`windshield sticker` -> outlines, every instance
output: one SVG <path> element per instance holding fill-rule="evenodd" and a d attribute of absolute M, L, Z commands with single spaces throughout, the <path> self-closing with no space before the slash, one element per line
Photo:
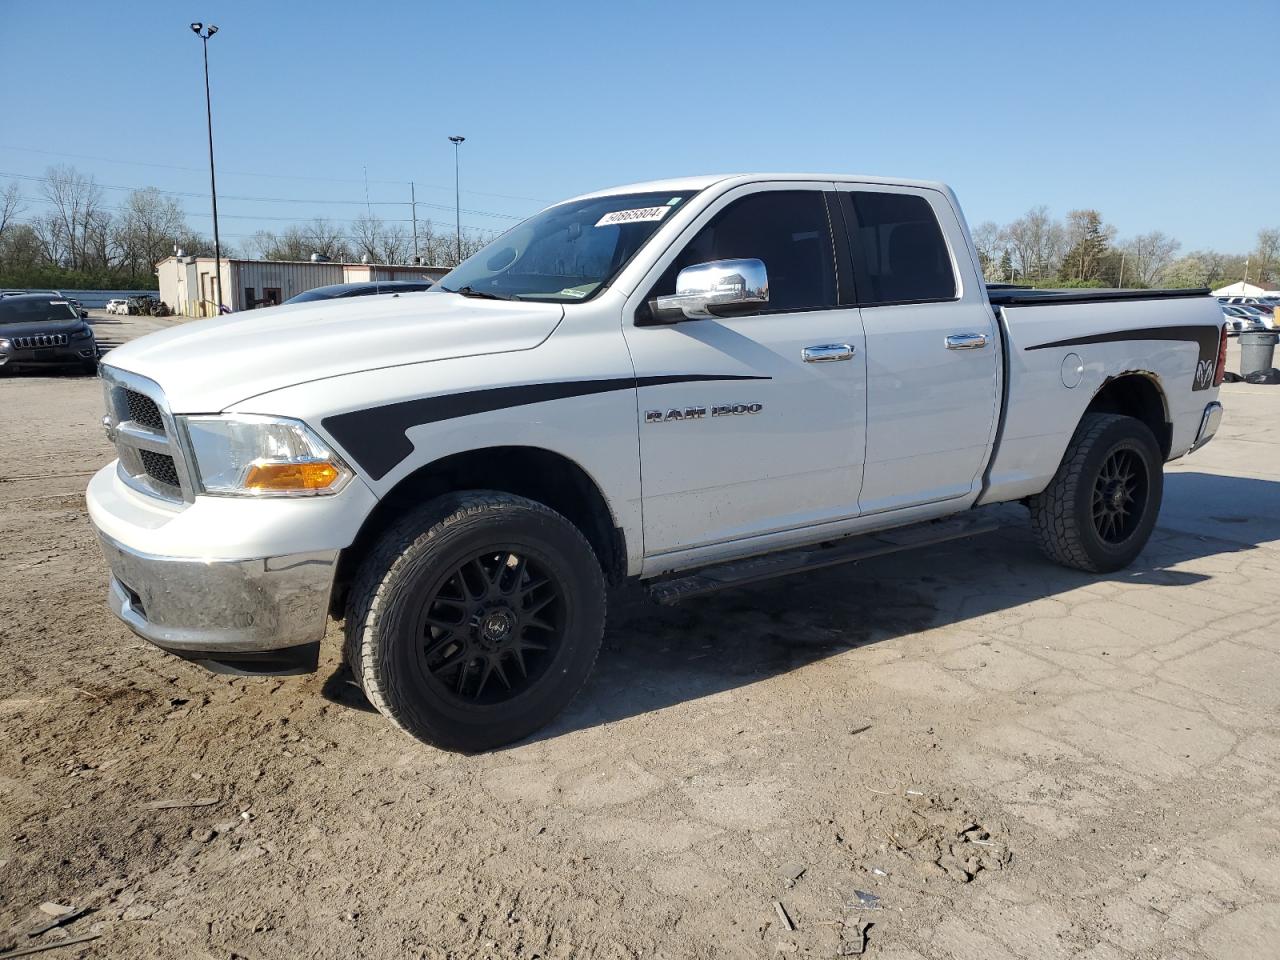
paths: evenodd
<path fill-rule="evenodd" d="M 601 227 L 628 223 L 647 222 L 653 222 L 662 220 L 671 208 L 667 206 L 655 206 L 653 207 L 639 208 L 615 211 L 604 215 L 595 223 L 595 227 Z"/>
<path fill-rule="evenodd" d="M 673 207 L 677 205 L 681 202 L 682 198 L 680 197 L 672 197 L 667 203 L 667 207 Z"/>
<path fill-rule="evenodd" d="M 576 298 L 581 298 L 586 296 L 587 292 L 586 290 L 571 288 L 565 288 L 559 292 L 558 296 L 562 296 Z"/>

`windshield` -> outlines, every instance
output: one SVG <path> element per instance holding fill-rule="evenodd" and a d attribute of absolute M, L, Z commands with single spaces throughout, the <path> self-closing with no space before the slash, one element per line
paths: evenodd
<path fill-rule="evenodd" d="M 0 324 L 23 323 L 54 321 L 79 320 L 79 315 L 66 300 L 29 299 L 8 297 L 0 300 Z"/>
<path fill-rule="evenodd" d="M 575 303 L 587 299 L 607 285 L 653 234 L 669 214 L 692 195 L 692 190 L 611 195 L 567 202 L 551 207 L 521 223 L 460 264 L 432 288 L 435 292 L 462 293 L 473 296 Z"/>

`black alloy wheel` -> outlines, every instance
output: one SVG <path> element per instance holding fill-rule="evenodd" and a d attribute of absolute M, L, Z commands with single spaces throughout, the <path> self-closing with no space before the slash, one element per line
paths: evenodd
<path fill-rule="evenodd" d="M 1099 470 L 1094 486 L 1092 507 L 1095 530 L 1102 541 L 1111 544 L 1120 544 L 1132 536 L 1144 514 L 1149 486 L 1149 479 L 1145 463 L 1134 449 L 1120 448 L 1113 451 Z"/>
<path fill-rule="evenodd" d="M 444 575 L 424 600 L 419 617 L 421 641 L 419 663 L 424 672 L 451 697 L 465 703 L 492 705 L 511 699 L 537 683 L 555 657 L 563 636 L 563 590 L 551 571 L 536 560 L 509 548 L 476 554 Z"/>

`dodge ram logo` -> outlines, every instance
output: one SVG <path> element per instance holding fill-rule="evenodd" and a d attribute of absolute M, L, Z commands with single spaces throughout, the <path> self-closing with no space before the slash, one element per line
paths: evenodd
<path fill-rule="evenodd" d="M 1216 357 L 1215 360 L 1199 360 L 1197 366 L 1193 388 L 1195 390 L 1201 390 L 1206 389 L 1211 385 L 1216 372 Z"/>
<path fill-rule="evenodd" d="M 665 410 L 646 410 L 644 416 L 644 423 L 663 423 L 667 422 L 704 419 L 708 416 L 708 408 L 704 406 L 692 406 L 681 408 L 672 408 Z M 711 407 L 709 413 L 711 417 L 751 415 L 761 412 L 764 405 L 760 403 L 738 403 L 736 404 L 718 404 Z"/>

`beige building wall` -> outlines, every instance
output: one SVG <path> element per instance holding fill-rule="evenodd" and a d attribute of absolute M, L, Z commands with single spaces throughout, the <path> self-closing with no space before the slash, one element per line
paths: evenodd
<path fill-rule="evenodd" d="M 448 272 L 447 268 L 437 267 L 293 261 L 272 261 L 223 258 L 221 263 L 222 299 L 224 306 L 235 312 L 283 302 L 304 291 L 331 284 L 380 280 L 437 280 Z M 214 259 L 210 257 L 169 257 L 157 264 L 160 297 L 176 314 L 195 317 L 217 315 L 217 304 Z"/>

